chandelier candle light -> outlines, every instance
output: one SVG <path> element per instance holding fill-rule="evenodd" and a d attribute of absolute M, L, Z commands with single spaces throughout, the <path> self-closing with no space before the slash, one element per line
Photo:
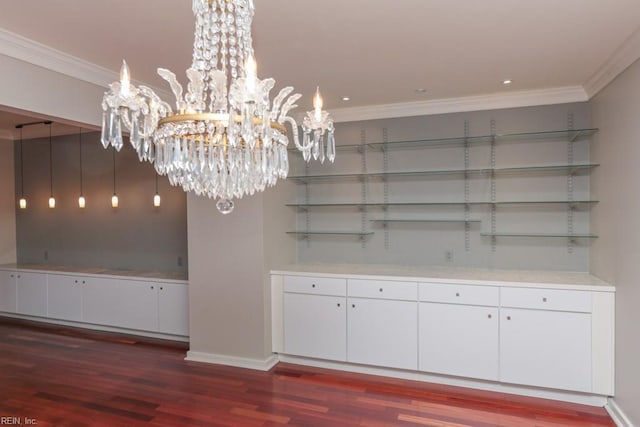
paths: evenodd
<path fill-rule="evenodd" d="M 103 115 L 101 141 L 105 149 L 110 145 L 119 151 L 123 145 L 123 131 L 128 131 L 130 140 L 140 160 L 153 163 L 158 174 L 167 176 L 171 184 L 218 200 L 216 204 L 219 211 L 226 214 L 233 210 L 235 199 L 262 191 L 288 175 L 288 140 L 287 125 L 291 126 L 291 138 L 305 160 L 316 159 L 333 161 L 335 157 L 334 121 L 322 107 L 322 99 L 317 89 L 314 101 L 314 111 L 308 112 L 302 123 L 303 137 L 300 143 L 297 123 L 289 114 L 301 94 L 292 94 L 293 87 L 284 87 L 271 103 L 269 94 L 276 82 L 271 78 L 259 80 L 252 46 L 251 25 L 254 13 L 253 0 L 193 0 L 193 10 L 196 22 L 192 66 L 185 71 L 189 81 L 185 95 L 174 73 L 159 67 L 158 74 L 168 82 L 176 99 L 175 110 L 149 88 L 131 84 L 129 68 L 123 60 L 119 82 L 112 82 L 102 101 Z"/>

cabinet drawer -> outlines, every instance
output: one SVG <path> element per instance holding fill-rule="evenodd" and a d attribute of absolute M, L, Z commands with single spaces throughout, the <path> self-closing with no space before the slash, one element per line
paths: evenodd
<path fill-rule="evenodd" d="M 346 279 L 338 278 L 317 277 L 297 276 L 284 276 L 284 291 L 286 292 L 312 294 L 323 295 L 346 296 Z"/>
<path fill-rule="evenodd" d="M 592 311 L 591 293 L 587 291 L 559 290 L 555 289 L 523 288 L 510 288 L 506 287 L 501 289 L 501 306 L 505 307 L 524 308 L 564 311 L 583 312 L 587 313 Z"/>
<path fill-rule="evenodd" d="M 456 284 L 421 283 L 419 292 L 420 294 L 420 301 L 431 302 L 459 304 L 471 305 L 494 306 L 499 306 L 499 288 L 492 286 L 461 285 Z"/>
<path fill-rule="evenodd" d="M 350 279 L 348 282 L 348 297 L 355 297 L 383 299 L 417 301 L 417 283 L 413 282 L 390 281 L 368 280 Z"/>

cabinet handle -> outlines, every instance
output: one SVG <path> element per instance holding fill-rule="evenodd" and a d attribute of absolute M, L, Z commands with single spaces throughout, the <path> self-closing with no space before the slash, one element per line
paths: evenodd
<path fill-rule="evenodd" d="M 14 274 L 11 274 L 10 277 L 13 278 L 15 277 Z"/>
<path fill-rule="evenodd" d="M 355 308 L 355 304 L 352 304 L 352 308 Z"/>
<path fill-rule="evenodd" d="M 162 287 L 161 285 L 160 290 L 163 290 L 163 286 Z"/>
<path fill-rule="evenodd" d="M 547 302 L 547 298 L 545 297 L 542 298 L 543 302 Z"/>
<path fill-rule="evenodd" d="M 315 288 L 316 286 L 316 284 L 312 284 L 312 288 Z"/>
<path fill-rule="evenodd" d="M 456 293 L 456 297 L 459 297 L 460 295 L 457 291 Z"/>
<path fill-rule="evenodd" d="M 82 284 L 85 284 L 86 283 L 85 280 L 82 280 Z"/>
<path fill-rule="evenodd" d="M 492 318 L 492 315 L 490 314 L 489 313 L 487 317 L 490 319 Z"/>
<path fill-rule="evenodd" d="M 511 320 L 511 316 L 507 316 L 507 320 Z"/>
<path fill-rule="evenodd" d="M 77 284 L 78 282 L 78 280 L 73 281 Z"/>
<path fill-rule="evenodd" d="M 339 303 L 337 303 L 337 307 L 341 307 L 341 304 Z"/>
<path fill-rule="evenodd" d="M 21 275 L 17 275 L 17 278 L 21 278 Z"/>
<path fill-rule="evenodd" d="M 150 286 L 150 290 L 151 288 L 153 291 L 154 287 L 155 286 Z"/>
<path fill-rule="evenodd" d="M 379 288 L 379 292 L 383 292 L 383 288 Z"/>

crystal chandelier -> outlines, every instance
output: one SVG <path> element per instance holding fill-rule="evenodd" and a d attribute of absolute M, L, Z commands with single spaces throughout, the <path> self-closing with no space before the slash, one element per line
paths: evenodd
<path fill-rule="evenodd" d="M 218 200 L 216 206 L 221 213 L 233 211 L 233 199 L 253 194 L 275 184 L 278 178 L 286 178 L 288 171 L 287 147 L 289 143 L 287 124 L 291 130 L 291 138 L 305 160 L 316 159 L 333 161 L 335 157 L 334 121 L 322 107 L 322 99 L 317 89 L 314 99 L 314 110 L 307 113 L 303 120 L 301 142 L 296 121 L 289 114 L 301 94 L 292 94 L 293 87 L 284 87 L 271 103 L 269 94 L 275 83 L 272 78 L 261 80 L 257 76 L 252 44 L 251 25 L 254 13 L 253 0 L 193 0 L 195 27 L 192 66 L 185 71 L 189 81 L 185 95 L 174 73 L 159 67 L 158 74 L 168 82 L 176 99 L 175 110 L 148 87 L 131 85 L 129 69 L 124 61 L 121 69 L 120 80 L 111 84 L 102 101 L 103 115 L 101 141 L 105 149 L 110 145 L 119 151 L 123 145 L 123 131 L 128 132 L 130 141 L 140 160 L 153 163 L 158 174 L 167 176 L 171 184 Z"/>

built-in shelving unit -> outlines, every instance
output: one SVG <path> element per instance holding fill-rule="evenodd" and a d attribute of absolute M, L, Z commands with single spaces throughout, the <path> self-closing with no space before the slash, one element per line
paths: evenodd
<path fill-rule="evenodd" d="M 495 134 L 495 121 L 491 121 L 491 135 L 469 136 L 469 125 L 465 122 L 464 136 L 393 141 L 389 142 L 385 128 L 381 142 L 367 142 L 363 129 L 360 144 L 347 144 L 337 147 L 337 151 L 352 151 L 361 155 L 362 163 L 360 170 L 346 173 L 311 174 L 307 166 L 304 175 L 293 175 L 288 178 L 305 187 L 305 201 L 286 204 L 306 215 L 305 230 L 297 230 L 289 233 L 305 237 L 316 235 L 343 235 L 366 236 L 373 234 L 368 228 L 369 223 L 382 224 L 385 235 L 385 248 L 388 248 L 390 224 L 407 224 L 404 228 L 410 227 L 414 224 L 461 224 L 465 234 L 465 248 L 469 250 L 471 224 L 481 224 L 478 231 L 480 236 L 489 238 L 493 251 L 498 238 L 518 237 L 545 238 L 567 238 L 570 252 L 577 239 L 596 239 L 596 235 L 588 233 L 579 233 L 574 230 L 574 212 L 580 209 L 587 210 L 599 201 L 586 198 L 576 198 L 574 193 L 574 176 L 587 175 L 600 165 L 586 161 L 574 162 L 574 142 L 588 141 L 598 130 L 592 128 L 572 129 L 573 117 L 569 115 L 568 128 L 564 130 Z M 529 230 L 510 232 L 497 232 L 498 208 L 513 206 L 530 207 L 537 212 L 545 205 L 550 206 L 556 211 L 564 206 L 567 212 L 566 231 L 560 233 Z M 464 167 L 402 170 L 389 170 L 389 154 L 395 150 L 428 150 L 437 147 L 451 147 L 463 156 Z M 552 143 L 566 143 L 566 159 L 555 158 L 548 162 L 497 166 L 496 145 L 501 142 L 535 144 L 546 141 Z M 389 181 L 407 180 L 408 184 L 446 176 L 447 181 L 459 180 L 465 187 L 458 200 L 423 200 L 431 194 L 415 194 L 415 199 L 394 201 L 389 190 Z M 519 178 L 552 176 L 566 179 L 561 188 L 566 188 L 566 198 L 551 197 L 547 199 L 533 188 L 518 199 L 501 198 L 496 183 L 499 176 L 509 180 L 511 176 Z M 310 211 L 319 211 L 316 215 L 321 215 L 325 212 L 344 212 L 345 208 L 360 211 L 361 231 L 352 233 L 324 231 L 310 231 Z M 315 201 L 310 197 L 310 185 L 341 185 L 349 182 L 360 182 L 362 187 L 360 201 L 348 198 L 344 201 L 327 200 Z M 488 167 L 470 167 L 471 146 L 485 144 L 481 150 L 488 155 Z M 367 161 L 368 153 L 378 153 L 382 158 L 382 170 L 372 172 Z M 470 182 L 472 178 L 486 181 L 485 193 L 470 192 Z M 369 181 L 375 184 L 375 180 L 381 180 L 384 186 L 383 196 L 369 190 Z M 384 211 L 384 218 L 367 219 L 367 211 Z M 476 211 L 486 209 L 480 219 L 471 217 L 471 211 L 477 218 Z M 428 215 L 416 219 L 416 209 L 421 210 Z M 443 218 L 441 211 L 448 208 L 453 208 Z M 472 200 L 474 196 L 484 196 L 479 200 Z M 411 215 L 402 209 L 412 209 Z M 429 217 L 437 209 L 440 213 Z M 403 195 L 397 199 L 407 199 Z M 336 194 L 330 191 L 324 194 Z"/>

